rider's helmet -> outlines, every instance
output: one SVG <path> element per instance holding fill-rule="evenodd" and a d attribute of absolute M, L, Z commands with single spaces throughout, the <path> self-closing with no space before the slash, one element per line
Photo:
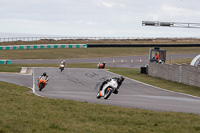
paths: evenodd
<path fill-rule="evenodd" d="M 43 72 L 43 76 L 46 76 L 48 74 L 45 72 Z"/>
<path fill-rule="evenodd" d="M 124 80 L 124 76 L 120 76 L 119 78 L 118 76 L 118 80 L 117 78 L 118 83 L 122 83 Z"/>
<path fill-rule="evenodd" d="M 61 61 L 64 63 L 65 63 L 65 60 Z"/>

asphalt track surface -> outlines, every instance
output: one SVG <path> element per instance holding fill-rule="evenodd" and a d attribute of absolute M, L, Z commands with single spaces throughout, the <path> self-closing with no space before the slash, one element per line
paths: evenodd
<path fill-rule="evenodd" d="M 108 68 L 109 67 L 117 67 L 134 68 L 139 68 L 142 66 L 144 66 L 149 62 L 148 59 L 149 58 L 148 55 L 142 55 L 140 56 L 131 56 L 119 57 L 115 57 L 97 58 L 85 58 L 65 59 L 66 63 L 91 63 L 106 62 Z M 64 59 L 36 59 L 34 60 L 11 60 L 12 63 L 20 63 L 37 64 L 48 64 L 55 63 L 59 63 Z M 167 60 L 181 59 L 188 58 L 193 58 L 199 54 L 171 54 L 167 55 Z M 113 62 L 114 59 L 114 64 Z M 132 60 L 133 62 L 130 61 Z"/>
<path fill-rule="evenodd" d="M 32 88 L 36 95 L 41 96 L 52 98 L 61 99 L 69 99 L 79 101 L 86 101 L 90 103 L 97 103 L 111 105 L 126 107 L 144 109 L 158 111 L 166 111 L 179 112 L 200 114 L 200 98 L 184 94 L 169 91 L 159 88 L 142 83 L 131 79 L 126 78 L 119 90 L 119 94 L 113 94 L 106 100 L 102 98 L 97 100 L 96 95 L 100 85 L 105 79 L 117 76 L 119 76 L 108 71 L 99 69 L 75 68 L 67 68 L 62 72 L 57 68 L 33 68 L 32 74 L 18 74 L 4 73 L 0 73 L 0 81 L 4 81 Z M 41 91 L 38 90 L 37 83 L 37 79 L 45 70 L 48 74 L 50 79 L 47 86 Z M 182 55 L 177 55 L 177 58 L 187 58 Z M 32 62 L 37 61 L 36 62 L 41 60 L 27 60 Z M 197 54 L 191 54 L 193 59 Z M 123 65 L 127 63 L 118 63 Z M 125 57 L 120 57 L 118 60 Z M 137 64 L 142 65 L 142 62 Z M 84 63 L 86 59 L 83 59 Z M 130 57 L 126 57 L 127 59 Z M 116 65 L 112 63 L 112 61 L 111 64 Z"/>

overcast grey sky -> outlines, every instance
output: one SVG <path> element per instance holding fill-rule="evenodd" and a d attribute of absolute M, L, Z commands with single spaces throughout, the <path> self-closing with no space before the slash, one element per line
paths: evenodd
<path fill-rule="evenodd" d="M 200 0 L 0 0 L 0 33 L 13 33 L 36 34 L 71 36 L 106 37 L 200 37 L 200 29 L 184 28 L 156 27 L 142 26 L 142 21 L 154 21 L 177 22 L 196 23 L 200 23 Z"/>

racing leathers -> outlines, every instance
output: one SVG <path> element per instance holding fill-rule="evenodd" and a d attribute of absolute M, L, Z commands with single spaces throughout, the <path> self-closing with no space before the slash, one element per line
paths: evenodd
<path fill-rule="evenodd" d="M 39 75 L 38 82 L 38 86 L 39 84 L 39 80 L 44 77 L 44 79 L 46 80 L 46 84 L 47 86 L 47 82 L 49 81 L 49 79 L 47 75 L 43 76 L 45 75 L 41 75 L 40 77 Z"/>

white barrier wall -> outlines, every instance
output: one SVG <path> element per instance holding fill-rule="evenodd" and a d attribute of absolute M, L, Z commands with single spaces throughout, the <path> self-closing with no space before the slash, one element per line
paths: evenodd
<path fill-rule="evenodd" d="M 192 86 L 200 87 L 200 67 L 197 67 L 186 64 L 164 64 L 154 63 L 150 63 L 148 67 L 148 75 L 159 78 L 172 81 L 181 83 Z"/>

